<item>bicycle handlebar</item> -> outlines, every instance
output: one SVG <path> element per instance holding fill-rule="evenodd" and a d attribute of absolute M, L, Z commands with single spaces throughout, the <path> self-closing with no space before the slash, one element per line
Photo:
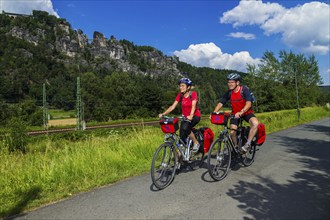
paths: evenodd
<path fill-rule="evenodd" d="M 188 118 L 182 115 L 183 116 L 167 116 L 163 115 L 161 118 L 167 119 L 171 118 L 176 117 L 179 119 L 186 121 L 191 121 L 187 119 Z"/>

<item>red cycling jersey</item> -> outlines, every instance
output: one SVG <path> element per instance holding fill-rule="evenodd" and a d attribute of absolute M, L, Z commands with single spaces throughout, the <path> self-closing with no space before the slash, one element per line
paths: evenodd
<path fill-rule="evenodd" d="M 182 113 L 185 117 L 189 116 L 191 111 L 192 105 L 192 101 L 195 100 L 197 101 L 196 106 L 195 113 L 194 111 L 194 116 L 199 116 L 199 118 L 201 114 L 199 109 L 197 105 L 198 101 L 197 93 L 194 91 L 192 91 L 191 94 L 191 99 L 190 96 L 186 97 L 182 97 L 182 104 L 181 102 Z M 175 101 L 180 102 L 181 100 L 181 93 L 179 93 L 176 97 Z"/>
<path fill-rule="evenodd" d="M 241 93 L 242 87 L 241 85 L 240 88 L 238 92 L 236 92 L 232 91 L 232 93 L 230 97 L 231 104 L 232 108 L 232 114 L 236 114 L 236 113 L 241 111 L 244 107 L 246 103 L 246 100 L 242 97 Z M 248 111 L 243 114 L 243 115 L 247 115 L 248 114 L 253 113 L 252 109 L 250 108 Z"/>

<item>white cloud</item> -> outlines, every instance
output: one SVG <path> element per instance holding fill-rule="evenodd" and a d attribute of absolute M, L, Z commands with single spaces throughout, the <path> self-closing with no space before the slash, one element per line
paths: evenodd
<path fill-rule="evenodd" d="M 228 35 L 227 36 L 235 38 L 242 38 L 246 40 L 251 40 L 255 39 L 255 35 L 250 33 L 236 32 L 235 33 L 231 33 Z"/>
<path fill-rule="evenodd" d="M 55 10 L 54 11 L 53 5 L 51 0 L 4 0 L 0 0 L 0 7 L 1 7 L 0 11 L 4 11 L 13 13 L 28 14 L 32 14 L 33 9 L 34 10 L 38 10 L 47 11 L 49 14 L 54 15 L 59 18 L 59 16 Z"/>
<path fill-rule="evenodd" d="M 233 9 L 224 13 L 223 12 L 223 17 L 219 18 L 221 23 L 233 23 L 233 26 L 236 27 L 246 25 L 255 25 L 253 24 L 259 25 L 263 24 L 265 21 L 281 13 L 286 10 L 282 6 L 277 3 L 262 3 L 262 1 L 240 1 L 239 5 Z"/>
<path fill-rule="evenodd" d="M 290 47 L 300 48 L 302 51 L 314 53 L 325 54 L 329 53 L 330 29 L 330 8 L 328 4 L 320 2 L 312 2 L 287 9 L 276 3 L 264 3 L 261 1 L 240 1 L 239 5 L 233 9 L 224 13 L 220 20 L 221 23 L 231 23 L 235 27 L 246 25 L 259 25 L 266 35 L 281 34 L 283 42 Z"/>
<path fill-rule="evenodd" d="M 249 52 L 245 51 L 237 52 L 233 54 L 223 53 L 219 47 L 214 44 L 215 43 L 210 42 L 210 43 L 197 44 L 193 44 L 189 46 L 186 50 L 175 51 L 174 54 L 182 61 L 198 67 L 209 67 L 219 69 L 229 69 L 241 71 L 246 72 L 246 67 L 247 63 L 254 64 L 259 64 L 259 59 L 254 59 L 250 56 Z"/>

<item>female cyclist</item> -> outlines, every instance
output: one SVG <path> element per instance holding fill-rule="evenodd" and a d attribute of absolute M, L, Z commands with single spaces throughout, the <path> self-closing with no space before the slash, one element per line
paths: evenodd
<path fill-rule="evenodd" d="M 194 91 L 190 91 L 192 85 L 192 81 L 188 78 L 183 78 L 178 81 L 180 92 L 176 97 L 172 105 L 164 112 L 158 115 L 161 117 L 171 112 L 175 109 L 179 102 L 181 102 L 182 115 L 189 120 L 182 120 L 180 128 L 180 136 L 181 140 L 185 142 L 188 135 L 192 140 L 194 144 L 193 148 L 193 152 L 197 152 L 200 146 L 195 136 L 192 131 L 192 128 L 200 121 L 200 117 L 201 113 L 197 105 L 198 101 L 197 93 Z"/>

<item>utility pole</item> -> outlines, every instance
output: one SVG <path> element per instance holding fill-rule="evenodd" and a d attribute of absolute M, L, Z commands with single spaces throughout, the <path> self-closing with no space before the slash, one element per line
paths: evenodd
<path fill-rule="evenodd" d="M 49 129 L 48 128 L 48 111 L 47 107 L 46 94 L 46 90 L 45 83 L 43 83 L 43 125 L 45 130 Z"/>
<path fill-rule="evenodd" d="M 82 122 L 81 101 L 80 83 L 80 77 L 77 77 L 77 93 L 76 97 L 77 95 L 76 106 L 76 130 L 82 130 Z"/>
<path fill-rule="evenodd" d="M 296 71 L 294 70 L 295 81 L 296 93 L 297 108 L 298 121 L 300 121 L 300 114 L 299 99 L 298 89 L 297 80 Z"/>
<path fill-rule="evenodd" d="M 297 111 L 298 121 L 300 121 L 300 113 L 299 100 L 298 85 L 297 80 L 296 69 L 294 65 L 296 63 L 292 62 L 294 63 L 291 63 L 291 68 L 293 72 L 295 80 L 296 97 L 297 107 Z"/>
<path fill-rule="evenodd" d="M 253 80 L 253 84 L 254 88 L 253 88 L 255 92 L 255 102 L 256 112 L 258 112 L 258 104 L 257 95 L 256 90 L 257 92 L 256 79 L 256 75 L 255 71 L 256 71 L 254 67 L 253 71 L 250 72 L 252 72 Z M 253 106 L 253 103 L 252 104 Z"/>
<path fill-rule="evenodd" d="M 82 118 L 81 116 L 82 124 L 82 130 L 86 130 L 86 125 L 84 117 L 84 103 L 85 102 L 81 101 L 81 112 Z"/>

